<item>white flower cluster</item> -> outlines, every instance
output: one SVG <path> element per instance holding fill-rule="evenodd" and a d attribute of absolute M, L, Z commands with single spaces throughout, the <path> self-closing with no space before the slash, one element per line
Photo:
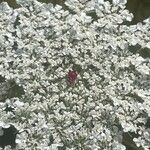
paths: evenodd
<path fill-rule="evenodd" d="M 150 147 L 150 132 L 145 125 L 150 115 L 150 59 L 141 57 L 138 53 L 134 53 L 128 50 L 130 46 L 140 45 L 141 49 L 150 48 L 150 18 L 136 25 L 126 26 L 124 23 L 132 20 L 133 16 L 129 11 L 125 9 L 126 0 L 112 0 L 112 3 L 102 0 L 65 0 L 65 9 L 58 5 L 40 3 L 35 0 L 16 0 L 22 6 L 17 9 L 12 9 L 4 2 L 0 4 L 0 76 L 4 78 L 6 82 L 12 81 L 24 90 L 23 95 L 7 98 L 4 102 L 0 102 L 0 121 L 4 124 L 13 124 L 21 133 L 17 135 L 16 144 L 16 149 L 55 150 L 93 150 L 125 150 L 126 148 L 122 141 L 122 134 L 126 132 L 132 132 L 139 136 L 133 139 L 137 146 L 148 150 Z M 68 83 L 68 74 L 69 70 L 77 71 L 77 75 L 74 83 Z M 11 111 L 6 110 L 6 106 L 13 109 Z M 0 126 L 0 137 L 3 133 Z"/>

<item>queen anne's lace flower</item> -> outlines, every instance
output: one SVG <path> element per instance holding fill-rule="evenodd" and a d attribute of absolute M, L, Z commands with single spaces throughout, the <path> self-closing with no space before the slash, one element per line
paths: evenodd
<path fill-rule="evenodd" d="M 136 25 L 123 25 L 127 22 L 132 20 L 133 16 L 129 11 L 125 9 L 126 0 L 112 0 L 112 3 L 102 0 L 66 0 L 64 8 L 58 5 L 46 4 L 41 3 L 34 0 L 16 0 L 21 7 L 17 9 L 13 9 L 8 6 L 6 2 L 0 3 L 0 101 L 3 97 L 3 102 L 0 102 L 0 115 L 1 120 L 0 127 L 0 138 L 4 133 L 1 128 L 6 124 L 11 124 L 19 130 L 16 141 L 16 149 L 40 149 L 47 150 L 64 149 L 69 150 L 82 149 L 125 150 L 123 135 L 124 132 L 131 132 L 139 136 L 132 140 L 140 147 L 146 149 L 150 148 L 149 139 L 150 133 L 146 126 L 147 120 L 150 116 L 150 62 L 149 58 L 143 58 L 137 52 L 149 47 L 150 27 L 150 18 Z M 13 82 L 18 87 L 17 92 L 14 85 L 10 88 L 6 85 Z M 138 44 L 139 49 L 130 50 L 130 47 L 137 47 Z M 17 93 L 18 91 L 22 93 L 21 95 L 12 93 Z M 1 78 L 5 79 L 1 83 Z"/>

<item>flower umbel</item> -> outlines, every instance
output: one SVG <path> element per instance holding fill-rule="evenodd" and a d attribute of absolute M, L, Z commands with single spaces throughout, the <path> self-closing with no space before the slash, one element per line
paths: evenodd
<path fill-rule="evenodd" d="M 1 142 L 5 135 L 10 136 L 2 129 L 3 125 L 11 124 L 20 132 L 13 140 L 17 149 L 21 149 L 54 150 L 58 149 L 73 150 L 124 150 L 126 145 L 124 133 L 130 133 L 139 136 L 131 141 L 145 150 L 150 150 L 149 138 L 150 136 L 149 128 L 150 106 L 150 59 L 146 57 L 141 56 L 142 49 L 150 49 L 150 18 L 136 25 L 128 25 L 128 22 L 132 20 L 133 16 L 125 7 L 126 0 L 88 0 L 66 0 L 63 6 L 41 3 L 36 0 L 16 0 L 20 7 L 16 9 L 10 8 L 6 2 L 0 4 L 0 147 L 11 146 L 12 143 L 1 144 Z M 14 87 L 9 90 L 11 84 L 6 83 L 13 83 Z"/>

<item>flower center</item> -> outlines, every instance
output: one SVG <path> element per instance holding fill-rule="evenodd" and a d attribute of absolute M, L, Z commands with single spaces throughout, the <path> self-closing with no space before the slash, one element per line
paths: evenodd
<path fill-rule="evenodd" d="M 73 70 L 69 70 L 67 77 L 68 75 L 68 79 L 70 83 L 74 83 L 77 77 L 77 71 Z"/>

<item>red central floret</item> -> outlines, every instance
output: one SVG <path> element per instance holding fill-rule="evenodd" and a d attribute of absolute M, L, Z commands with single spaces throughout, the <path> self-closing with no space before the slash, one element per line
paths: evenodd
<path fill-rule="evenodd" d="M 78 74 L 77 75 L 77 71 L 73 70 L 69 70 L 67 77 L 68 75 L 68 79 L 70 83 L 74 83 L 76 79 Z"/>

